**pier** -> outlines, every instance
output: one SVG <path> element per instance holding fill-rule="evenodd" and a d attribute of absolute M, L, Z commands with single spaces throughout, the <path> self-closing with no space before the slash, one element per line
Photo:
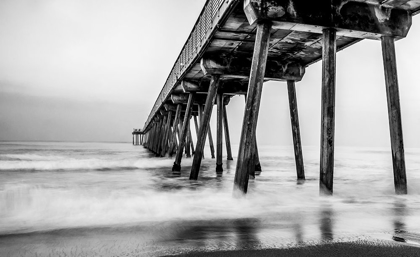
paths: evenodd
<path fill-rule="evenodd" d="M 305 180 L 304 164 L 295 86 L 304 77 L 306 67 L 322 60 L 322 91 L 319 182 L 320 195 L 333 195 L 334 166 L 335 104 L 336 72 L 336 53 L 363 40 L 376 40 L 382 51 L 388 112 L 395 190 L 396 194 L 407 194 L 407 184 L 396 59 L 394 41 L 404 39 L 410 30 L 413 16 L 420 12 L 420 0 L 324 0 L 318 1 L 296 0 L 207 0 L 162 89 L 143 127 L 132 132 L 134 145 L 142 145 L 158 156 L 174 157 L 173 174 L 180 174 L 183 156 L 194 158 L 189 179 L 198 180 L 205 145 L 208 139 L 211 155 L 205 158 L 214 158 L 216 163 L 215 174 L 223 174 L 222 153 L 226 148 L 228 160 L 232 159 L 227 111 L 227 107 L 232 96 L 244 95 L 246 100 L 234 184 L 234 193 L 240 195 L 247 192 L 249 177 L 261 173 L 256 133 L 263 83 L 267 81 L 278 81 L 287 85 L 296 167 L 296 180 Z M 217 118 L 215 150 L 211 128 L 209 124 L 214 108 Z M 193 142 L 191 126 L 197 131 L 197 142 Z M 223 148 L 223 136 L 226 144 Z"/>

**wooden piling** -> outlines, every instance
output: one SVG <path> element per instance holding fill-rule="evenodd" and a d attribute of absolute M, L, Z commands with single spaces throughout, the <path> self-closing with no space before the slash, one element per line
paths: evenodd
<path fill-rule="evenodd" d="M 201 120 L 199 131 L 199 135 L 197 141 L 196 149 L 191 170 L 190 177 L 191 180 L 197 180 L 202 159 L 206 136 L 210 121 L 213 107 L 214 100 L 219 86 L 219 79 L 220 79 L 219 75 L 212 76 L 207 96 L 203 114 Z"/>
<path fill-rule="evenodd" d="M 254 164 L 254 169 L 250 169 L 250 174 L 251 178 L 255 178 L 256 175 L 260 175 L 262 171 L 262 169 L 259 158 L 259 154 L 257 140 L 257 139 L 255 134 L 254 146 L 255 144 L 253 155 L 254 157 L 254 161 L 255 165 Z M 245 101 L 246 104 L 246 96 L 247 98 L 246 94 L 244 99 Z"/>
<path fill-rule="evenodd" d="M 407 194 L 407 182 L 405 166 L 405 157 L 404 150 L 402 126 L 400 104 L 397 71 L 394 38 L 389 36 L 384 36 L 381 38 L 382 50 L 386 88 L 389 121 L 391 144 L 395 190 L 396 194 Z"/>
<path fill-rule="evenodd" d="M 227 116 L 226 105 L 223 105 L 223 122 L 225 135 L 225 139 L 227 155 L 227 160 L 233 160 L 231 148 L 230 136 L 229 131 L 228 120 Z"/>
<path fill-rule="evenodd" d="M 180 140 L 179 145 L 174 164 L 172 170 L 174 172 L 180 172 L 181 168 L 180 163 L 181 165 L 182 154 L 184 149 L 189 122 L 189 120 L 191 116 L 193 99 L 194 97 L 194 93 L 190 93 L 189 96 L 187 105 L 184 117 L 183 127 L 182 128 Z"/>
<path fill-rule="evenodd" d="M 217 102 L 217 129 L 216 134 L 217 132 L 216 138 L 217 136 L 216 166 L 216 172 L 218 173 L 222 173 L 223 171 L 222 159 L 223 153 L 223 105 L 224 107 L 223 100 L 223 95 L 222 93 L 218 93 L 216 98 Z"/>
<path fill-rule="evenodd" d="M 215 157 L 215 151 L 213 141 L 211 129 L 211 126 L 209 125 L 207 133 L 208 135 L 209 142 L 211 155 L 212 159 L 216 158 Z"/>
<path fill-rule="evenodd" d="M 295 164 L 296 162 L 297 180 L 305 180 L 303 157 L 301 141 L 300 132 L 297 102 L 295 86 L 295 81 L 289 80 L 287 81 L 288 91 L 289 105 L 291 124 L 292 134 L 294 146 Z"/>
<path fill-rule="evenodd" d="M 203 110 L 203 105 L 198 105 L 198 107 L 199 123 L 198 121 L 199 126 L 197 132 L 197 140 L 198 142 L 198 137 L 199 129 L 200 129 L 202 125 L 202 124 L 201 120 L 202 122 Z M 205 150 L 203 147 L 203 154 L 202 152 L 203 160 L 205 155 Z M 204 146 L 206 142 L 205 140 L 204 144 Z M 207 138 L 207 133 L 206 136 Z"/>
<path fill-rule="evenodd" d="M 188 120 L 187 132 L 186 139 L 185 153 L 187 158 L 191 158 L 191 141 L 190 132 L 189 127 L 190 129 L 189 122 Z"/>
<path fill-rule="evenodd" d="M 172 120 L 172 112 L 170 109 L 167 114 L 167 121 L 165 129 L 164 138 L 164 142 L 162 145 L 162 149 L 161 156 L 165 156 L 168 150 L 170 143 L 170 135 L 171 129 L 170 131 Z"/>
<path fill-rule="evenodd" d="M 197 138 L 198 138 L 199 126 L 198 128 L 197 116 L 193 116 L 194 122 L 196 133 Z"/>
<path fill-rule="evenodd" d="M 162 147 L 164 139 L 165 125 L 166 127 L 167 120 L 167 116 L 165 115 L 164 114 L 163 119 L 161 117 L 160 125 L 158 141 L 157 153 L 157 156 L 161 156 Z"/>
<path fill-rule="evenodd" d="M 323 30 L 322 68 L 322 105 L 321 110 L 322 114 L 321 123 L 321 143 L 320 174 L 320 194 L 327 195 L 332 195 L 333 191 L 334 152 L 335 119 L 335 105 L 336 61 L 336 30 L 328 28 Z"/>
<path fill-rule="evenodd" d="M 260 104 L 265 71 L 268 53 L 271 26 L 271 22 L 267 21 L 262 22 L 257 24 L 257 29 L 250 75 L 248 87 L 247 97 L 242 129 L 237 163 L 234 184 L 234 194 L 238 196 L 242 193 L 246 193 L 248 188 L 249 175 L 255 168 L 255 159 L 254 161 L 256 127 L 257 123 Z"/>
<path fill-rule="evenodd" d="M 193 156 L 195 152 L 194 145 L 194 144 L 191 131 L 191 127 L 189 126 L 188 130 L 189 136 L 188 134 L 190 143 L 191 151 L 191 152 Z"/>
<path fill-rule="evenodd" d="M 178 103 L 175 115 L 175 119 L 172 128 L 172 141 L 169 152 L 169 155 L 171 158 L 175 150 L 177 143 L 177 139 L 176 137 L 179 120 L 180 118 L 182 105 Z"/>

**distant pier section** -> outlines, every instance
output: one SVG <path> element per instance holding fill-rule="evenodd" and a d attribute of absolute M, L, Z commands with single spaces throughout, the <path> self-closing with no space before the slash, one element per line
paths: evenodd
<path fill-rule="evenodd" d="M 333 195 L 336 73 L 336 53 L 362 40 L 375 40 L 382 49 L 391 144 L 395 190 L 397 194 L 407 194 L 407 184 L 396 59 L 394 41 L 405 38 L 410 30 L 412 19 L 420 10 L 420 0 L 320 0 L 316 1 L 300 0 L 207 0 L 162 89 L 142 129 L 133 130 L 133 144 L 140 144 L 159 156 L 174 156 L 173 173 L 180 174 L 182 157 L 193 157 L 190 179 L 197 180 L 207 139 L 210 146 L 211 157 L 216 159 L 216 175 L 223 175 L 222 155 L 225 148 L 228 160 L 232 160 L 227 108 L 231 97 L 244 96 L 246 102 L 234 182 L 234 193 L 240 195 L 248 191 L 248 181 L 261 173 L 265 163 L 260 163 L 256 133 L 263 83 L 267 81 L 277 81 L 287 87 L 296 166 L 296 180 L 305 180 L 305 174 L 295 86 L 304 76 L 306 67 L 322 60 L 322 81 L 314 82 L 322 85 L 320 150 L 319 185 L 320 194 Z M 216 145 L 209 125 L 214 107 L 217 116 Z M 194 144 L 190 126 L 195 128 L 197 140 Z"/>

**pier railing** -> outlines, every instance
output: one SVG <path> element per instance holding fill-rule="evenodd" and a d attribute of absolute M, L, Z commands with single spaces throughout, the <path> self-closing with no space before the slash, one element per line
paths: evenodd
<path fill-rule="evenodd" d="M 197 58 L 200 58 L 200 54 L 205 47 L 209 39 L 217 28 L 217 24 L 228 14 L 231 7 L 239 1 L 237 0 L 207 0 L 204 7 L 178 57 L 161 91 L 144 126 L 143 131 L 147 131 L 151 121 L 167 98 L 171 91 L 179 82 L 184 76 L 185 72 L 189 70 L 196 61 Z"/>

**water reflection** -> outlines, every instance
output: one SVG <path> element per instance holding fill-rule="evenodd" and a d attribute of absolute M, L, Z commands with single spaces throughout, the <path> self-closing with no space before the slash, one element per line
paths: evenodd
<path fill-rule="evenodd" d="M 244 219 L 226 220 L 200 221 L 182 222 L 172 228 L 172 233 L 168 231 L 168 236 L 159 243 L 176 243 L 177 247 L 203 250 L 224 249 L 231 249 L 235 248 L 240 249 L 254 249 L 261 243 L 258 238 L 260 223 L 259 219 L 249 218 Z"/>
<path fill-rule="evenodd" d="M 321 239 L 324 241 L 331 241 L 334 239 L 333 232 L 333 219 L 334 213 L 331 207 L 329 206 L 323 206 L 321 210 L 320 217 L 320 225 Z"/>

